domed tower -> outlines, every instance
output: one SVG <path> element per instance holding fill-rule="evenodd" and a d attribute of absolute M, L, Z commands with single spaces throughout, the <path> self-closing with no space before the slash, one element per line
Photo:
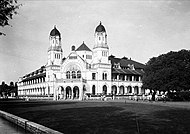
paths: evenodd
<path fill-rule="evenodd" d="M 100 24 L 96 27 L 94 36 L 95 38 L 95 44 L 93 48 L 93 52 L 94 60 L 95 63 L 108 63 L 109 49 L 109 48 L 107 44 L 107 36 L 105 28 L 100 21 Z"/>
<path fill-rule="evenodd" d="M 61 40 L 61 36 L 60 32 L 56 29 L 56 26 L 53 27 L 55 28 L 51 30 L 49 38 L 50 45 L 48 51 L 48 65 L 60 65 L 61 63 L 62 57 L 62 53 Z"/>

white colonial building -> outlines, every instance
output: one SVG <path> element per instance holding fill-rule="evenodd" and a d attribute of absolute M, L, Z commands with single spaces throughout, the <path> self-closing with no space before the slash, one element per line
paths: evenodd
<path fill-rule="evenodd" d="M 126 95 L 143 94 L 145 91 L 141 89 L 142 85 L 142 80 L 141 82 L 144 66 L 145 65 L 124 57 L 122 58 L 116 58 L 113 55 L 109 56 L 109 47 L 107 41 L 107 34 L 104 26 L 101 23 L 96 27 L 94 35 L 95 42 L 92 51 L 84 42 L 75 50 L 75 46 L 71 46 L 71 51 L 69 55 L 64 59 L 63 54 L 61 39 L 61 35 L 59 31 L 55 28 L 50 32 L 49 39 L 49 43 L 50 43 L 47 54 L 47 64 L 39 69 L 20 78 L 18 82 L 18 92 L 19 96 L 40 97 L 47 96 L 51 96 L 55 99 L 74 99 L 82 100 L 85 95 L 97 97 L 103 94 L 108 96 L 111 95 Z"/>

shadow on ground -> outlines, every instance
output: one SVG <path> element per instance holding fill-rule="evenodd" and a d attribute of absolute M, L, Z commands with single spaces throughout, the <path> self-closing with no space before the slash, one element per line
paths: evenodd
<path fill-rule="evenodd" d="M 64 133 L 67 134 L 110 134 L 131 133 L 135 133 L 137 129 L 136 130 L 136 125 L 135 118 L 133 114 L 134 113 L 118 113 L 123 109 L 116 107 L 87 107 L 83 108 L 76 108 L 59 110 L 44 111 L 39 112 L 37 111 L 28 113 L 24 113 L 23 117 L 27 118 L 31 120 L 40 124 L 45 124 L 49 127 Z"/>

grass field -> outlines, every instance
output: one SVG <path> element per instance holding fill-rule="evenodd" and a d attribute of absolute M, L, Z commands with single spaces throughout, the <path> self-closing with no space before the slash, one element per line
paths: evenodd
<path fill-rule="evenodd" d="M 80 102 L 70 101 L 31 101 L 27 102 L 19 100 L 13 100 L 5 101 L 0 100 L 0 109 L 43 125 L 66 134 L 190 134 L 190 103 L 186 102 L 169 102 L 165 103 L 161 102 L 147 102 L 121 101 L 109 101 L 105 102 L 99 101 L 86 101 Z"/>

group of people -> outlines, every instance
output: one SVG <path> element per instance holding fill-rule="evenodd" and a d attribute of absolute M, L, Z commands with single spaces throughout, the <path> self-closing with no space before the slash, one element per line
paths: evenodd
<path fill-rule="evenodd" d="M 133 96 L 129 96 L 130 101 L 131 100 L 138 101 L 139 99 L 144 101 L 148 101 L 153 102 L 151 101 L 156 101 L 163 100 L 161 101 L 166 102 L 167 97 L 166 96 L 165 94 L 160 95 L 154 94 L 154 95 L 150 93 L 148 95 L 142 94 L 142 96 L 140 97 L 136 94 Z M 106 95 L 104 93 L 102 96 L 101 94 L 101 99 L 102 101 L 106 101 L 107 99 Z M 111 99 L 114 100 L 115 100 L 116 96 L 115 94 L 111 94 Z"/>
<path fill-rule="evenodd" d="M 148 94 L 146 97 L 144 93 L 142 96 L 142 100 L 144 101 L 148 100 L 149 101 L 154 101 L 152 100 L 156 101 L 161 100 L 164 102 L 166 102 L 166 96 L 167 95 L 163 94 L 160 96 L 156 94 L 155 93 L 154 98 L 153 100 L 153 95 L 152 94 Z"/>

